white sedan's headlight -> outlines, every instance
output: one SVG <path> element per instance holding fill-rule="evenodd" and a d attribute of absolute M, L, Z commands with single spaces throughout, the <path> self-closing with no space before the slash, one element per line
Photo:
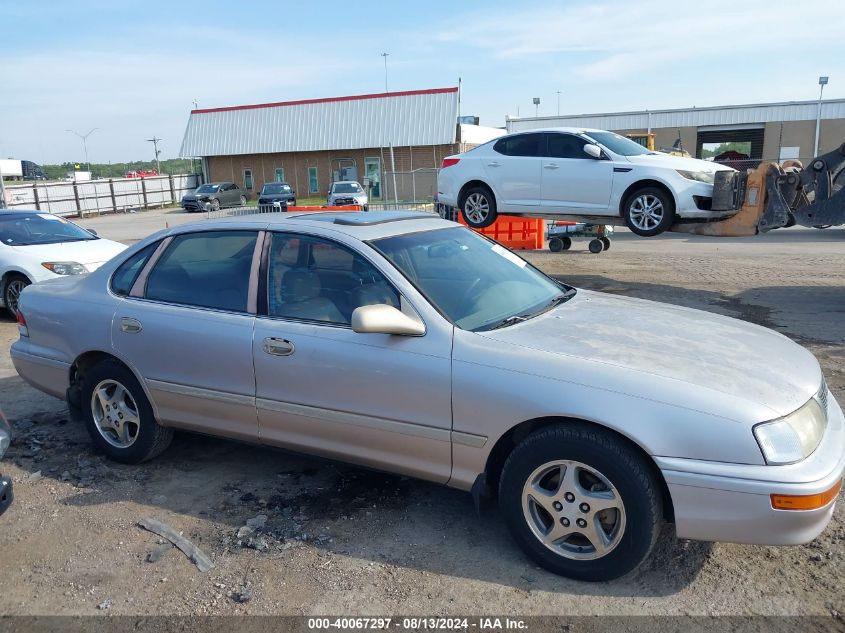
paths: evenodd
<path fill-rule="evenodd" d="M 753 431 L 767 464 L 780 465 L 797 462 L 812 454 L 819 445 L 827 425 L 827 412 L 823 404 L 826 400 L 826 386 L 824 383 L 819 393 L 795 412 L 777 420 L 760 424 L 754 427 Z"/>
<path fill-rule="evenodd" d="M 715 172 L 709 171 L 696 171 L 676 170 L 676 172 L 684 178 L 713 185 L 715 177 Z"/>
<path fill-rule="evenodd" d="M 85 266 L 77 262 L 68 262 L 41 262 L 43 267 L 58 275 L 76 275 L 89 272 Z"/>

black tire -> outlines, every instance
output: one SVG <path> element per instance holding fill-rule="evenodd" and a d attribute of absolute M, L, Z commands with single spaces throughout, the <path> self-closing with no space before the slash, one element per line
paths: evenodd
<path fill-rule="evenodd" d="M 240 206 L 246 206 L 247 202 L 247 200 L 246 196 L 242 195 L 240 197 L 239 203 L 240 201 Z"/>
<path fill-rule="evenodd" d="M 133 373 L 117 360 L 109 359 L 100 362 L 84 374 L 81 390 L 80 407 L 84 423 L 96 447 L 114 461 L 130 464 L 138 464 L 153 458 L 165 450 L 171 442 L 173 435 L 173 429 L 162 427 L 155 419 L 153 411 L 144 391 Z M 127 448 L 118 448 L 107 441 L 95 425 L 92 401 L 95 388 L 106 380 L 119 382 L 126 390 L 134 401 L 138 414 L 139 423 L 136 440 Z"/>
<path fill-rule="evenodd" d="M 21 274 L 16 273 L 8 275 L 3 291 L 3 298 L 7 310 L 13 318 L 17 318 L 17 308 L 20 292 L 31 283 L 27 277 Z"/>
<path fill-rule="evenodd" d="M 659 187 L 643 187 L 632 192 L 623 202 L 621 213 L 627 227 L 637 235 L 645 237 L 655 236 L 668 230 L 675 221 L 675 205 L 673 197 Z M 658 222 L 654 223 L 638 212 L 642 207 L 642 199 L 648 200 L 656 199 L 660 204 L 659 210 L 660 214 Z M 656 207 L 653 213 L 657 213 Z"/>
<path fill-rule="evenodd" d="M 662 499 L 658 482 L 647 460 L 623 439 L 606 430 L 582 424 L 553 425 L 533 433 L 514 448 L 505 463 L 499 484 L 499 505 L 514 539 L 537 564 L 557 574 L 584 581 L 604 581 L 620 577 L 640 565 L 653 549 L 662 526 Z M 611 483 L 623 504 L 625 520 L 624 526 L 614 539 L 615 544 L 605 555 L 587 560 L 578 560 L 553 551 L 536 536 L 523 509 L 523 489 L 531 477 L 546 464 L 561 460 L 573 461 L 599 472 Z M 574 522 L 581 510 L 577 500 L 570 504 L 561 503 L 561 525 L 566 515 L 572 514 Z M 582 550 L 576 545 L 565 544 L 572 549 Z M 547 515 L 549 519 L 557 524 L 554 517 Z M 585 471 L 573 468 L 573 473 Z"/>
<path fill-rule="evenodd" d="M 602 237 L 598 239 L 600 239 L 603 245 L 605 251 L 609 250 L 611 246 L 611 240 L 607 237 Z"/>
<path fill-rule="evenodd" d="M 563 248 L 563 241 L 557 237 L 553 237 L 549 239 L 548 247 L 550 251 L 555 252 L 560 252 Z"/>
<path fill-rule="evenodd" d="M 221 204 L 219 199 L 215 198 L 210 201 L 211 210 L 213 211 L 217 211 L 221 208 Z"/>
<path fill-rule="evenodd" d="M 604 249 L 604 243 L 600 239 L 596 238 L 590 241 L 588 247 L 591 253 L 597 254 L 602 252 Z"/>
<path fill-rule="evenodd" d="M 472 228 L 480 229 L 492 225 L 495 221 L 497 217 L 497 207 L 495 197 L 489 188 L 485 186 L 476 186 L 467 190 L 462 197 L 459 204 L 461 213 L 466 224 Z M 469 213 L 466 209 L 470 207 Z M 478 215 L 475 214 L 478 209 Z"/>
<path fill-rule="evenodd" d="M 561 238 L 561 239 L 563 243 L 563 250 L 568 250 L 570 249 L 572 245 L 572 241 L 570 237 L 566 236 L 565 236 Z"/>

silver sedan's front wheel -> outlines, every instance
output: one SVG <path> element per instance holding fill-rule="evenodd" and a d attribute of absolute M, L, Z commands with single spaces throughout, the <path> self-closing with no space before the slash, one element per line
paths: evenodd
<path fill-rule="evenodd" d="M 556 460 L 539 466 L 528 478 L 523 489 L 523 510 L 526 521 L 534 534 L 544 545 L 557 554 L 572 559 L 587 560 L 600 558 L 610 553 L 618 545 L 625 530 L 626 513 L 621 497 L 611 482 L 598 470 L 576 461 Z"/>
<path fill-rule="evenodd" d="M 649 554 L 659 533 L 663 513 L 661 489 L 653 466 L 639 450 L 627 440 L 601 427 L 575 422 L 551 425 L 534 432 L 513 448 L 504 465 L 499 480 L 499 507 L 515 539 L 535 562 L 555 573 L 581 580 L 594 581 L 609 580 L 623 575 L 638 566 Z"/>

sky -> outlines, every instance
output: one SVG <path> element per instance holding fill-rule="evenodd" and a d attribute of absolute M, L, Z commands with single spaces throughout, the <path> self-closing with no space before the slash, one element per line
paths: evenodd
<path fill-rule="evenodd" d="M 818 99 L 818 75 L 830 75 L 824 98 L 845 98 L 845 3 L 832 0 L 742 0 L 688 0 L 486 1 L 397 0 L 381 2 L 287 1 L 145 0 L 141 2 L 0 0 L 0 155 L 47 164 L 84 160 L 81 139 L 66 130 L 88 133 L 88 159 L 93 163 L 153 159 L 152 136 L 161 138 L 162 159 L 177 157 L 193 100 L 200 108 L 383 92 L 385 87 L 384 52 L 388 52 L 388 88 L 392 91 L 454 86 L 462 78 L 462 114 L 478 115 L 482 125 L 504 126 L 506 115 L 534 115 L 533 97 L 540 97 L 539 115 L 562 114 Z"/>

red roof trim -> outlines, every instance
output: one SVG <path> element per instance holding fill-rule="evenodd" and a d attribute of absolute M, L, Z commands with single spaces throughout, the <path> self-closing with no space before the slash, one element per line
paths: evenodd
<path fill-rule="evenodd" d="M 458 91 L 457 87 L 380 93 L 350 96 L 316 99 L 245 105 L 214 108 L 198 109 L 191 110 L 191 114 L 197 114 L 265 108 L 324 103 L 395 97 L 410 96 L 429 94 L 454 93 Z"/>

